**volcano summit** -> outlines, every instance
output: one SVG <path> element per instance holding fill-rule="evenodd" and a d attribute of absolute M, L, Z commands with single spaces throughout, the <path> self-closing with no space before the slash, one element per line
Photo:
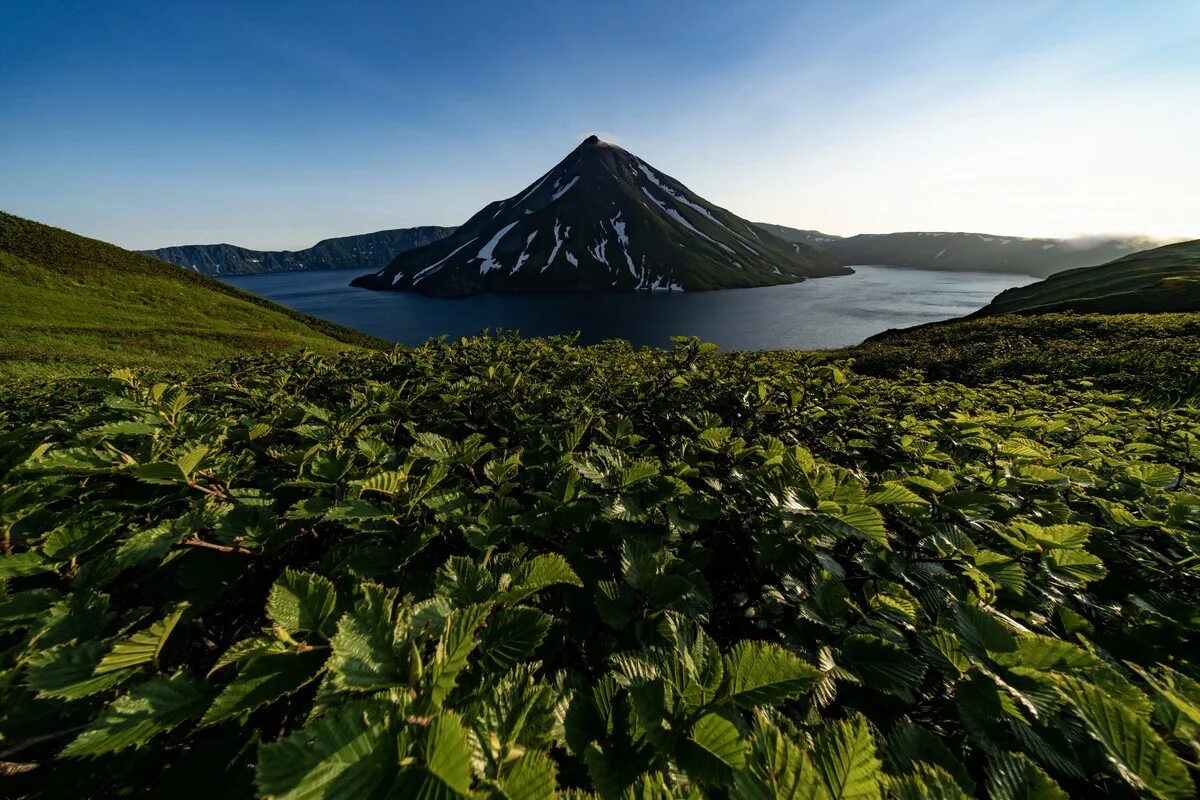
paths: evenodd
<path fill-rule="evenodd" d="M 397 255 L 385 269 L 353 279 L 352 285 L 373 289 L 420 292 L 434 296 L 459 296 L 485 291 L 693 291 L 788 284 L 808 278 L 850 273 L 830 256 L 805 245 L 796 246 L 699 197 L 678 182 L 620 147 L 591 135 L 548 173 L 511 198 L 489 204 L 445 239 Z"/>

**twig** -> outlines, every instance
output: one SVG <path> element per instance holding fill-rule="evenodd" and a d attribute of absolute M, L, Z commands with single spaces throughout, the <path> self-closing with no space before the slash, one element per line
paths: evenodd
<path fill-rule="evenodd" d="M 248 549 L 240 546 L 228 546 L 207 542 L 195 537 L 179 542 L 179 546 L 195 547 L 213 550 L 218 552 L 229 553 L 237 553 L 245 555 L 255 555 L 254 551 Z"/>
<path fill-rule="evenodd" d="M 36 745 L 62 738 L 80 732 L 89 726 L 81 725 L 71 728 L 65 729 L 34 737 L 14 746 L 0 752 L 0 760 L 5 760 L 14 755 Z M 26 765 L 16 765 L 22 767 Z"/>
<path fill-rule="evenodd" d="M 35 762 L 14 762 L 0 761 L 0 776 L 9 777 L 24 773 L 30 772 L 41 766 Z"/>

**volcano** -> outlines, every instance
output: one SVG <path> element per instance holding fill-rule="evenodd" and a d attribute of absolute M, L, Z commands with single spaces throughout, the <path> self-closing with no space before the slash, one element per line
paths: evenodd
<path fill-rule="evenodd" d="M 686 186 L 618 146 L 591 135 L 550 171 L 513 197 L 489 204 L 443 240 L 398 254 L 384 269 L 353 279 L 352 285 L 371 289 L 420 292 L 432 296 L 461 296 L 487 291 L 695 291 L 789 284 L 809 278 L 851 273 L 830 256 L 813 247 L 788 242 L 695 195 Z"/>

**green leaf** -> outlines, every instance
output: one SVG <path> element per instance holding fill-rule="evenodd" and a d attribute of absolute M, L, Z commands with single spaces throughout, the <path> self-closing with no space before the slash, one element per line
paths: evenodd
<path fill-rule="evenodd" d="M 582 587 L 582 582 L 564 558 L 556 553 L 537 556 L 522 564 L 513 574 L 511 588 L 496 595 L 497 602 L 519 602 L 552 585 L 565 584 Z"/>
<path fill-rule="evenodd" d="M 817 735 L 815 746 L 815 759 L 833 800 L 882 800 L 881 782 L 883 775 L 869 726 L 863 717 L 857 716 L 851 719 L 829 724 Z"/>
<path fill-rule="evenodd" d="M 1007 626 L 990 613 L 974 605 L 961 604 L 956 607 L 954 616 L 955 626 L 964 646 L 978 654 L 989 653 L 1011 652 L 1017 649 L 1016 638 Z"/>
<path fill-rule="evenodd" d="M 1145 464 L 1132 464 L 1126 467 L 1126 474 L 1131 478 L 1139 483 L 1157 488 L 1166 488 L 1174 485 L 1181 475 L 1180 470 L 1169 465 L 1149 463 Z"/>
<path fill-rule="evenodd" d="M 1097 666 L 1102 663 L 1099 658 L 1078 646 L 1058 639 L 1037 635 L 1025 635 L 1016 638 L 1017 647 L 1013 651 L 993 654 L 993 659 L 1002 666 L 1027 668 L 1046 671 L 1069 671 Z"/>
<path fill-rule="evenodd" d="M 1069 800 L 1069 796 L 1031 760 L 1023 754 L 1015 753 L 1003 753 L 989 761 L 987 777 L 988 792 L 992 800 Z"/>
<path fill-rule="evenodd" d="M 152 462 L 138 465 L 132 471 L 137 478 L 150 482 L 183 482 L 187 477 L 175 462 Z"/>
<path fill-rule="evenodd" d="M 710 756 L 731 769 L 739 769 L 744 765 L 746 749 L 741 732 L 730 720 L 720 714 L 708 713 L 703 716 L 693 725 L 690 735 L 690 740 Z"/>
<path fill-rule="evenodd" d="M 481 659 L 493 672 L 502 673 L 514 664 L 532 659 L 533 654 L 544 638 L 554 618 L 535 608 L 517 607 L 501 609 L 494 614 L 482 631 L 480 638 Z"/>
<path fill-rule="evenodd" d="M 919 688 L 925 669 L 921 661 L 895 644 L 879 637 L 861 634 L 848 636 L 841 650 L 838 664 L 856 675 L 866 687 L 887 693 L 905 696 Z"/>
<path fill-rule="evenodd" d="M 1136 714 L 1126 705 L 1110 697 L 1099 687 L 1075 678 L 1063 677 L 1059 679 L 1060 689 L 1090 733 L 1102 746 L 1118 774 L 1137 790 L 1148 792 L 1164 800 L 1182 800 L 1194 797 L 1195 787 L 1184 763 L 1152 728 L 1146 720 Z"/>
<path fill-rule="evenodd" d="M 39 553 L 29 551 L 22 553 L 18 553 L 0 557 L 0 580 L 5 579 L 26 577 L 54 570 L 56 564 Z"/>
<path fill-rule="evenodd" d="M 470 791 L 471 779 L 471 759 L 472 755 L 464 727 L 456 714 L 449 712 L 443 712 L 437 716 L 430 726 L 425 740 L 424 759 L 426 769 L 443 784 L 456 793 L 464 795 Z"/>
<path fill-rule="evenodd" d="M 882 485 L 867 495 L 864 501 L 870 505 L 928 505 L 928 501 L 902 484 L 894 482 L 890 482 Z"/>
<path fill-rule="evenodd" d="M 505 800 L 555 800 L 557 786 L 556 778 L 557 768 L 555 763 L 546 753 L 539 751 L 528 751 L 504 766 L 503 780 L 499 781 Z"/>
<path fill-rule="evenodd" d="M 112 527 L 101 524 L 70 524 L 55 529 L 48 534 L 42 544 L 42 552 L 53 560 L 61 562 L 76 559 L 98 544 L 113 533 Z"/>
<path fill-rule="evenodd" d="M 118 751 L 130 746 L 140 746 L 152 738 L 202 714 L 211 697 L 203 685 L 187 673 L 181 672 L 169 677 L 160 676 L 138 685 L 116 699 L 74 740 L 62 751 L 64 757 L 93 756 Z"/>
<path fill-rule="evenodd" d="M 407 481 L 408 475 L 406 471 L 397 471 L 393 470 L 380 473 L 370 476 L 362 482 L 360 489 L 363 493 L 372 491 L 391 496 L 398 493 Z"/>
<path fill-rule="evenodd" d="M 304 632 L 325 632 L 331 620 L 336 602 L 336 594 L 332 581 L 315 574 L 285 570 L 272 586 L 267 603 L 267 614 L 274 624 L 293 634 Z"/>
<path fill-rule="evenodd" d="M 1059 549 L 1079 549 L 1087 543 L 1092 527 L 1087 525 L 1063 524 L 1048 526 L 1043 526 L 1027 522 L 1015 523 L 1014 527 L 1024 535 L 1027 540 L 1035 543 L 1046 550 Z"/>
<path fill-rule="evenodd" d="M 801 745 L 787 737 L 759 711 L 755 720 L 755 727 L 751 741 L 751 752 L 743 769 L 733 774 L 733 797 L 749 800 L 775 800 L 779 798 L 792 798 L 796 800 L 828 800 L 829 793 L 822 777 L 809 755 L 807 744 Z"/>
<path fill-rule="evenodd" d="M 97 676 L 149 663 L 157 667 L 161 653 L 171 634 L 188 608 L 187 602 L 181 602 L 165 617 L 157 621 L 145 629 L 117 642 L 109 653 L 100 662 L 94 671 Z"/>
<path fill-rule="evenodd" d="M 887 532 L 882 516 L 877 509 L 866 505 L 847 505 L 843 511 L 825 517 L 825 525 L 836 533 L 863 538 L 881 547 L 889 547 Z"/>
<path fill-rule="evenodd" d="M 176 464 L 185 477 L 190 478 L 209 451 L 208 447 L 204 445 L 199 445 L 176 459 Z"/>
<path fill-rule="evenodd" d="M 946 743 L 948 737 L 935 735 L 920 725 L 909 722 L 900 722 L 892 729 L 887 750 L 890 773 L 902 775 L 922 764 L 934 766 L 953 777 L 967 795 L 974 794 L 975 785 L 964 765 Z"/>
<path fill-rule="evenodd" d="M 1101 559 L 1083 550 L 1054 550 L 1048 554 L 1044 562 L 1052 573 L 1073 584 L 1082 584 L 1089 581 L 1101 579 L 1108 573 Z"/>
<path fill-rule="evenodd" d="M 175 544 L 194 530 L 194 526 L 186 518 L 162 523 L 153 527 L 132 533 L 121 544 L 116 553 L 117 562 L 125 569 L 151 561 L 158 561 L 164 558 Z"/>
<path fill-rule="evenodd" d="M 266 797 L 281 800 L 357 800 L 370 796 L 386 787 L 393 779 L 397 759 L 395 737 L 389 730 L 389 707 L 381 703 L 355 703 L 317 719 L 284 739 L 260 748 L 256 777 L 258 789 Z"/>
<path fill-rule="evenodd" d="M 332 653 L 330 667 L 336 686 L 351 691 L 373 691 L 398 685 L 404 681 L 407 670 L 402 667 L 395 649 L 395 625 L 393 619 L 394 596 L 373 585 L 367 588 L 366 598 L 351 612 L 344 614 L 339 621 L 336 634 L 331 641 Z"/>
<path fill-rule="evenodd" d="M 980 550 L 974 556 L 974 561 L 979 570 L 1004 588 L 1016 594 L 1020 595 L 1024 593 L 1027 583 L 1027 577 L 1021 564 L 1012 558 L 990 550 Z"/>
<path fill-rule="evenodd" d="M 915 763 L 912 768 L 899 778 L 891 782 L 891 794 L 897 800 L 970 800 L 971 795 L 964 791 L 951 775 L 940 767 L 924 763 Z"/>
<path fill-rule="evenodd" d="M 244 714 L 294 692 L 311 682 L 320 674 L 327 657 L 325 651 L 310 651 L 303 653 L 287 653 L 263 655 L 253 658 L 239 671 L 237 676 L 217 697 L 201 721 L 201 726 L 213 724 L 232 717 Z"/>
<path fill-rule="evenodd" d="M 0 631 L 9 631 L 37 626 L 45 620 L 45 614 L 60 597 L 56 591 L 49 589 L 35 589 L 27 591 L 20 592 L 4 599 L 0 604 Z"/>
<path fill-rule="evenodd" d="M 430 701 L 438 708 L 456 684 L 458 674 L 467 666 L 469 655 L 480 642 L 475 633 L 489 612 L 487 607 L 478 605 L 452 611 L 447 618 L 430 669 Z"/>
<path fill-rule="evenodd" d="M 777 645 L 762 642 L 742 641 L 735 645 L 725 658 L 725 671 L 728 677 L 726 691 L 729 698 L 738 705 L 744 707 L 776 703 L 799 695 L 808 690 L 821 676 L 820 671 Z"/>
<path fill-rule="evenodd" d="M 121 670 L 94 677 L 94 670 L 107 649 L 104 642 L 90 641 L 79 644 L 65 644 L 38 653 L 30 659 L 26 676 L 27 683 L 41 696 L 77 699 L 113 688 L 135 673 L 132 669 Z"/>

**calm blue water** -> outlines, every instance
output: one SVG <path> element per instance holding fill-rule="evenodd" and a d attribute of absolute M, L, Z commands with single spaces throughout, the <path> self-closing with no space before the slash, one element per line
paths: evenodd
<path fill-rule="evenodd" d="M 228 283 L 307 313 L 403 344 L 414 345 L 436 336 L 466 337 L 487 329 L 515 330 L 528 337 L 580 332 L 583 344 L 623 337 L 639 345 L 667 345 L 670 335 L 694 335 L 727 349 L 820 349 L 852 345 L 889 328 L 904 327 L 965 315 L 987 304 L 999 291 L 1035 281 L 1029 276 L 1001 273 L 964 273 L 856 265 L 854 275 L 810 280 L 788 286 L 692 293 L 483 294 L 461 299 L 434 299 L 415 294 L 370 291 L 347 286 L 356 271 L 313 271 L 230 277 Z"/>

